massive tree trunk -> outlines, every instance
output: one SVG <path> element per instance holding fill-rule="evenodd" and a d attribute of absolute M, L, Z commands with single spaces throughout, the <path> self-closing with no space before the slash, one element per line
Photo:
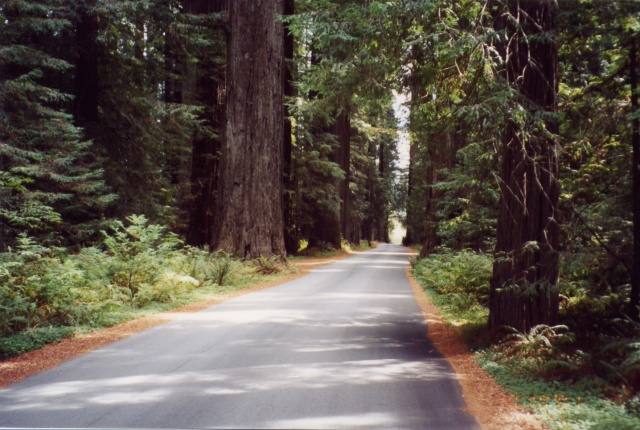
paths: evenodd
<path fill-rule="evenodd" d="M 350 190 L 349 186 L 351 175 L 350 163 L 351 161 L 351 127 L 350 116 L 345 107 L 336 117 L 332 132 L 336 136 L 338 143 L 334 153 L 335 161 L 341 168 L 344 171 L 345 177 L 338 185 L 338 193 L 341 201 L 340 214 L 340 219 L 341 233 L 343 238 L 351 242 L 353 241 L 351 228 L 350 205 Z"/>
<path fill-rule="evenodd" d="M 457 150 L 459 149 L 456 144 L 456 129 L 442 133 L 434 138 L 428 152 L 428 162 L 426 180 L 427 189 L 425 195 L 424 236 L 420 253 L 421 258 L 429 256 L 442 243 L 438 234 L 439 229 L 438 202 L 443 197 L 443 193 L 437 188 L 437 184 L 442 180 L 440 171 L 452 168 L 455 163 Z"/>
<path fill-rule="evenodd" d="M 635 115 L 632 124 L 632 175 L 633 215 L 633 257 L 631 279 L 631 291 L 629 307 L 629 311 L 630 317 L 637 321 L 640 320 L 640 311 L 638 307 L 640 306 L 640 122 Z M 630 62 L 631 103 L 634 114 L 640 109 L 638 99 L 637 50 L 637 41 L 635 36 L 632 41 L 632 45 L 629 56 Z"/>
<path fill-rule="evenodd" d="M 76 41 L 78 53 L 75 65 L 75 118 L 78 125 L 86 129 L 89 134 L 88 138 L 93 138 L 93 127 L 98 121 L 99 92 L 100 88 L 98 50 L 97 42 L 99 27 L 98 16 L 90 10 L 95 6 L 95 1 L 87 1 L 82 4 L 78 14 L 78 20 L 75 24 Z"/>
<path fill-rule="evenodd" d="M 219 170 L 219 153 L 221 146 L 221 137 L 195 133 L 192 142 L 191 165 L 191 193 L 192 199 L 189 211 L 189 223 L 186 238 L 188 244 L 195 246 L 210 245 L 213 239 L 213 231 Z M 226 54 L 213 52 L 211 61 L 203 61 L 198 64 L 192 63 L 185 65 L 186 69 L 182 92 L 184 103 L 198 105 L 204 107 L 202 121 L 221 136 L 224 122 L 226 80 L 224 68 L 215 62 Z M 203 14 L 226 12 L 229 0 L 184 0 L 184 13 Z"/>
<path fill-rule="evenodd" d="M 419 179 L 423 162 L 418 143 L 410 140 L 408 175 L 408 184 L 406 206 L 406 233 L 402 240 L 402 244 L 406 246 L 422 243 L 424 238 L 422 228 L 421 221 L 424 214 L 422 202 L 419 198 L 420 194 Z M 425 63 L 424 54 L 418 45 L 413 45 L 411 52 L 411 75 L 409 76 L 410 104 L 409 125 L 409 135 L 415 135 L 418 130 L 416 125 L 415 116 L 418 112 L 417 108 L 420 104 L 425 92 L 420 75 L 420 68 Z"/>
<path fill-rule="evenodd" d="M 371 224 L 371 234 L 373 240 L 386 243 L 390 242 L 389 235 L 389 220 L 388 201 L 382 188 L 387 187 L 389 172 L 389 162 L 387 159 L 388 143 L 384 137 L 378 141 L 378 149 L 372 141 L 370 151 L 372 169 L 370 173 L 371 189 L 369 200 L 373 211 L 370 216 Z"/>
<path fill-rule="evenodd" d="M 551 133 L 557 133 L 557 123 L 551 118 L 544 122 L 547 131 L 523 129 L 521 124 L 510 122 L 503 137 L 501 185 L 496 251 L 491 286 L 489 323 L 491 327 L 509 326 L 524 331 L 538 324 L 556 324 L 558 308 L 558 233 L 557 216 L 559 189 L 558 180 L 557 145 Z M 557 27 L 558 6 L 556 0 L 538 0 L 518 1 L 509 1 L 509 12 L 518 22 L 518 30 L 502 15 L 495 24 L 498 30 L 506 29 L 509 42 L 503 48 L 508 82 L 515 87 L 523 97 L 523 106 L 534 117 L 557 111 L 557 47 L 554 33 Z"/>
<path fill-rule="evenodd" d="M 447 148 L 441 147 L 441 145 L 446 144 L 448 139 L 434 139 L 428 152 L 428 161 L 427 174 L 425 180 L 427 187 L 425 194 L 424 234 L 422 245 L 420 252 L 420 257 L 424 258 L 430 255 L 440 243 L 438 235 L 438 226 L 437 205 L 438 201 L 441 197 L 441 193 L 435 186 L 439 180 L 439 171 L 443 166 L 442 164 L 443 154 Z"/>
<path fill-rule="evenodd" d="M 407 192 L 406 215 L 407 220 L 406 225 L 406 230 L 405 235 L 402 240 L 402 245 L 409 246 L 417 243 L 417 235 L 415 231 L 415 221 L 414 223 L 415 216 L 412 203 L 414 198 L 413 195 L 414 194 L 416 177 L 415 172 L 415 167 L 417 155 L 417 144 L 410 143 L 408 172 L 407 185 Z"/>
<path fill-rule="evenodd" d="M 367 188 L 367 199 L 371 204 L 372 209 L 367 214 L 362 225 L 362 239 L 368 241 L 369 243 L 375 240 L 377 218 L 376 218 L 374 209 L 377 205 L 377 182 L 375 161 L 377 156 L 377 147 L 375 139 L 368 142 L 368 151 L 369 163 L 366 171 L 367 175 L 366 190 Z"/>
<path fill-rule="evenodd" d="M 425 258 L 435 251 L 435 248 L 440 245 L 440 239 L 438 235 L 438 227 L 437 204 L 441 196 L 441 192 L 435 187 L 439 180 L 439 171 L 441 167 L 442 149 L 445 149 L 439 147 L 441 143 L 437 139 L 434 146 L 433 144 L 428 153 L 428 161 L 427 174 L 425 180 L 427 187 L 425 195 L 424 236 L 420 253 L 420 258 Z"/>
<path fill-rule="evenodd" d="M 236 0 L 230 4 L 229 16 L 231 29 L 227 62 L 227 106 L 224 143 L 221 155 L 221 170 L 214 236 L 212 246 L 248 258 L 278 255 L 285 256 L 283 210 L 283 133 L 284 115 L 283 92 L 284 61 L 283 26 L 278 17 L 283 14 L 283 0 Z"/>
<path fill-rule="evenodd" d="M 287 105 L 286 110 L 283 135 L 284 141 L 284 187 L 285 191 L 283 194 L 284 216 L 285 236 L 285 244 L 287 253 L 290 254 L 297 252 L 299 246 L 298 235 L 295 229 L 292 200 L 292 195 L 294 187 L 294 181 L 292 169 L 292 153 L 293 147 L 291 115 L 290 110 Z M 293 80 L 294 38 L 293 34 L 289 29 L 289 25 L 285 23 L 284 40 L 284 94 L 285 98 L 292 97 L 295 95 L 295 88 L 293 84 Z M 294 0 L 284 0 L 284 15 L 289 16 L 293 15 L 295 11 L 295 4 Z"/>

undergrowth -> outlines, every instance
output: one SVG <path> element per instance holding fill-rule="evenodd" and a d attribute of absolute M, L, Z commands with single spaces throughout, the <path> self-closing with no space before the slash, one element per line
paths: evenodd
<path fill-rule="evenodd" d="M 487 328 L 489 282 L 492 268 L 491 256 L 470 251 L 455 252 L 443 250 L 427 258 L 412 261 L 412 273 L 441 312 L 445 321 L 460 328 L 466 341 L 475 352 L 476 360 L 483 369 L 490 373 L 503 388 L 516 396 L 519 404 L 537 414 L 549 428 L 566 430 L 587 429 L 640 429 L 640 342 L 638 335 L 640 328 L 636 323 L 623 318 L 615 319 L 606 326 L 597 323 L 599 314 L 616 307 L 610 304 L 620 301 L 617 296 L 595 298 L 575 287 L 575 280 L 561 286 L 565 301 L 560 311 L 565 324 L 556 326 L 539 325 L 524 333 L 505 327 L 499 340 Z M 588 320 L 594 326 L 589 330 L 585 329 Z M 606 305 L 594 307 L 593 303 Z M 576 326 L 576 320 L 584 323 Z"/>
<path fill-rule="evenodd" d="M 111 230 L 102 232 L 104 237 L 101 246 L 85 248 L 75 254 L 69 254 L 66 250 L 44 247 L 25 235 L 20 237 L 17 248 L 0 253 L 0 358 L 7 358 L 24 353 L 73 335 L 77 332 L 85 332 L 117 324 L 149 313 L 168 309 L 213 295 L 235 290 L 252 284 L 268 275 L 290 270 L 288 266 L 278 259 L 263 259 L 252 261 L 237 260 L 224 251 L 211 252 L 193 247 L 184 247 L 176 236 L 165 231 L 164 227 L 149 224 L 144 216 L 130 216 L 127 225 L 116 223 Z"/>
<path fill-rule="evenodd" d="M 294 259 L 298 257 L 325 257 L 343 254 L 346 252 L 358 251 L 362 251 L 375 248 L 377 244 L 376 242 L 372 242 L 365 240 L 361 240 L 359 244 L 350 243 L 349 241 L 343 240 L 339 249 L 338 249 L 328 242 L 319 242 L 310 247 L 306 240 L 302 240 L 299 249 L 292 257 Z"/>
<path fill-rule="evenodd" d="M 441 254 L 434 254 L 427 259 L 412 259 L 412 274 L 424 288 L 436 306 L 441 309 L 443 317 L 447 323 L 457 326 L 461 331 L 466 341 L 473 346 L 477 346 L 479 333 L 486 325 L 488 310 L 486 306 L 488 302 L 488 284 L 491 273 L 491 260 L 485 255 L 471 251 L 463 251 L 455 253 L 444 250 Z"/>

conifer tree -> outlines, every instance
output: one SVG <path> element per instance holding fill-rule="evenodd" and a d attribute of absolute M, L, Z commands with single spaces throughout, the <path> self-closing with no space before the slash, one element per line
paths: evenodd
<path fill-rule="evenodd" d="M 71 65 L 48 52 L 70 25 L 63 10 L 53 1 L 16 1 L 4 1 L 1 6 L 3 24 L 0 36 L 0 155 L 0 220 L 0 246 L 10 245 L 19 232 L 28 231 L 30 235 L 55 237 L 55 232 L 63 233 L 66 239 L 76 243 L 88 239 L 97 229 L 86 224 L 99 219 L 114 196 L 107 193 L 102 178 L 102 172 L 89 154 L 90 142 L 83 141 L 81 130 L 74 126 L 72 116 L 67 113 L 72 97 L 46 83 L 61 80 L 70 73 Z"/>
<path fill-rule="evenodd" d="M 500 47 L 505 60 L 505 78 L 521 96 L 522 108 L 538 121 L 535 127 L 525 128 L 525 122 L 511 117 L 503 136 L 501 191 L 497 232 L 496 256 L 491 284 L 489 325 L 496 328 L 506 325 L 525 332 L 537 324 L 556 324 L 558 316 L 558 206 L 559 192 L 557 152 L 555 135 L 558 131 L 557 121 L 552 114 L 557 110 L 558 73 L 557 46 L 554 38 L 558 20 L 558 5 L 556 0 L 534 0 L 525 2 L 508 1 L 508 10 L 502 11 L 496 22 L 497 31 L 506 31 L 508 42 Z"/>
<path fill-rule="evenodd" d="M 308 149 L 294 152 L 294 165 L 303 166 L 304 173 L 298 176 L 297 201 L 307 203 L 302 207 L 298 207 L 298 224 L 303 236 L 309 240 L 309 246 L 325 246 L 340 247 L 342 240 L 358 243 L 363 234 L 370 236 L 371 218 L 365 212 L 374 202 L 362 198 L 367 195 L 373 198 L 375 193 L 365 193 L 367 178 L 370 185 L 377 181 L 369 171 L 370 163 L 374 161 L 378 153 L 368 145 L 375 146 L 357 123 L 379 126 L 365 111 L 367 103 L 385 106 L 389 98 L 389 90 L 381 88 L 387 81 L 388 65 L 381 60 L 384 56 L 376 57 L 378 46 L 389 46 L 379 37 L 387 6 L 367 2 L 338 0 L 329 2 L 308 1 L 300 2 L 299 13 L 293 21 L 295 32 L 300 41 L 302 55 L 299 73 L 300 99 L 296 120 L 300 126 L 296 141 L 298 149 L 304 147 Z M 322 190 L 312 184 L 324 182 Z"/>
<path fill-rule="evenodd" d="M 196 246 L 209 246 L 212 240 L 219 173 L 219 153 L 222 145 L 223 125 L 225 106 L 226 74 L 226 31 L 228 2 L 224 0 L 184 0 L 179 44 L 181 56 L 181 75 L 177 79 L 181 81 L 182 95 L 182 103 L 195 106 L 199 109 L 198 115 L 199 123 L 191 139 L 190 197 L 187 201 L 189 220 L 186 236 L 187 243 Z"/>
<path fill-rule="evenodd" d="M 227 63 L 227 115 L 225 131 L 225 140 L 221 156 L 221 174 L 214 236 L 212 244 L 214 249 L 220 248 L 247 258 L 285 256 L 283 198 L 283 149 L 284 101 L 283 92 L 284 70 L 284 33 L 282 23 L 279 19 L 284 10 L 283 0 L 238 0 L 231 3 L 229 13 L 231 30 Z"/>
<path fill-rule="evenodd" d="M 117 204 L 111 208 L 110 215 L 121 218 L 132 213 L 144 214 L 154 222 L 170 223 L 176 231 L 183 232 L 187 228 L 186 203 L 190 188 L 189 177 L 190 139 L 199 121 L 194 107 L 183 104 L 179 100 L 182 89 L 171 85 L 179 71 L 176 57 L 180 50 L 180 4 L 173 0 L 129 0 L 114 2 L 89 1 L 77 3 L 71 46 L 76 46 L 76 88 L 77 100 L 76 119 L 86 130 L 87 136 L 93 140 L 95 153 L 104 159 L 105 177 L 107 183 L 119 196 Z"/>

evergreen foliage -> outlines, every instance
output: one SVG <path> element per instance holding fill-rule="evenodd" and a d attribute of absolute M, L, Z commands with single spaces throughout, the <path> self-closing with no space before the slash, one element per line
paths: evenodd
<path fill-rule="evenodd" d="M 340 246 L 340 237 L 352 243 L 359 243 L 361 239 L 387 241 L 389 236 L 388 223 L 391 210 L 392 190 L 395 184 L 396 124 L 390 110 L 391 100 L 390 88 L 384 86 L 389 80 L 389 66 L 379 49 L 380 26 L 384 20 L 384 13 L 377 3 L 370 5 L 344 1 L 328 2 L 303 1 L 297 3 L 298 14 L 290 18 L 290 27 L 298 41 L 298 98 L 293 106 L 296 129 L 296 138 L 293 155 L 295 189 L 290 191 L 293 195 L 294 228 L 299 240 L 308 240 L 312 247 L 327 243 L 335 247 Z M 346 160 L 344 144 L 345 134 L 350 142 Z M 340 125 L 346 115 L 349 126 Z"/>
<path fill-rule="evenodd" d="M 12 245 L 20 231 L 55 241 L 64 238 L 64 243 L 76 243 L 88 240 L 95 235 L 97 224 L 114 198 L 107 190 L 102 179 L 102 171 L 95 157 L 90 154 L 90 143 L 84 140 L 80 129 L 74 126 L 72 117 L 67 112 L 72 96 L 49 84 L 68 72 L 72 66 L 55 55 L 55 43 L 70 25 L 56 2 L 9 1 L 2 4 L 3 22 L 1 35 L 0 69 L 0 196 L 0 244 L 4 247 Z"/>
<path fill-rule="evenodd" d="M 167 55 L 176 51 L 180 41 L 178 35 L 181 21 L 177 2 L 137 0 L 117 2 L 92 2 L 80 3 L 76 26 L 87 25 L 84 21 L 95 22 L 97 27 L 92 34 L 96 37 L 83 49 L 94 50 L 95 64 L 91 64 L 98 82 L 81 82 L 78 86 L 97 85 L 95 102 L 96 118 L 86 118 L 87 111 L 78 112 L 89 135 L 93 140 L 99 155 L 105 158 L 105 179 L 119 197 L 117 206 L 113 207 L 112 214 L 119 217 L 137 213 L 165 223 L 176 223 L 184 207 L 183 198 L 189 195 L 187 166 L 190 152 L 190 138 L 199 123 L 194 108 L 175 101 L 168 94 L 167 82 L 171 82 L 177 66 Z"/>

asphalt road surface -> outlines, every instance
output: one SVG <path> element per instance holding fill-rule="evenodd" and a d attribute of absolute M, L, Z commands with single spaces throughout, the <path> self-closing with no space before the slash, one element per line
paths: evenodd
<path fill-rule="evenodd" d="M 401 246 L 381 245 L 375 249 L 320 268 L 297 280 L 237 298 L 143 332 L 67 362 L 52 370 L 39 374 L 0 392 L 0 427 L 183 428 L 368 428 L 465 429 L 479 428 L 474 418 L 461 410 L 465 406 L 459 385 L 451 368 L 426 338 L 426 326 L 405 274 L 409 254 Z"/>

